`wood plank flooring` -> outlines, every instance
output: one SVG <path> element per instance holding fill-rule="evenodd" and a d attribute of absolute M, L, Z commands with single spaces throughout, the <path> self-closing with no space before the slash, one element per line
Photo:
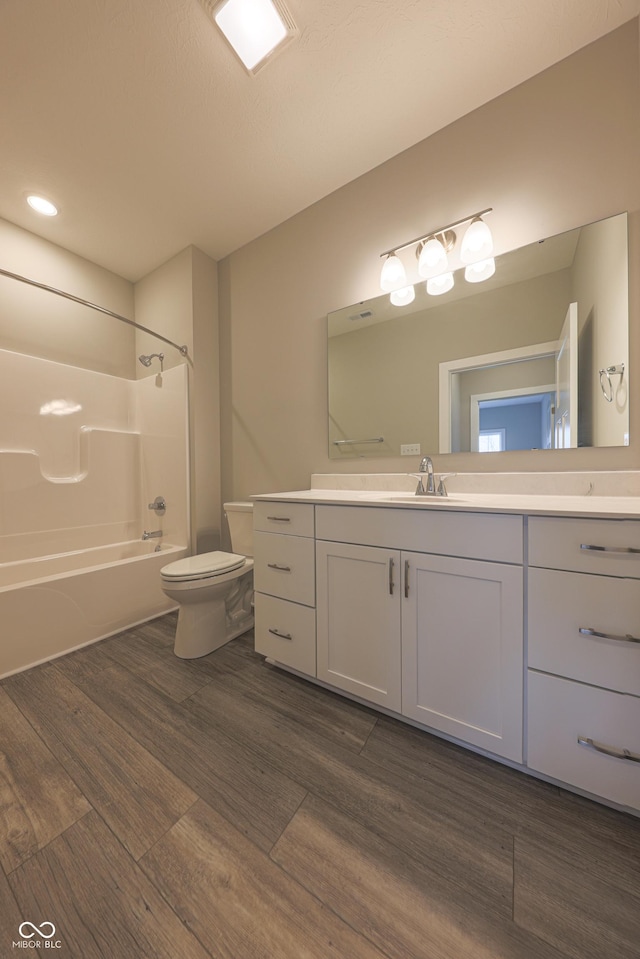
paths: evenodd
<path fill-rule="evenodd" d="M 274 669 L 253 652 L 251 633 L 200 660 L 185 662 L 173 656 L 173 614 L 0 682 L 0 957 L 14 955 L 21 922 L 56 924 L 57 955 L 74 959 L 478 959 L 640 959 L 640 821 L 521 774 Z"/>

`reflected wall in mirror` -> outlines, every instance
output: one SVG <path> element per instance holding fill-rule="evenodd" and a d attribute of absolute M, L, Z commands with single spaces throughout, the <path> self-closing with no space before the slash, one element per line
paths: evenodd
<path fill-rule="evenodd" d="M 386 294 L 328 314 L 329 454 L 331 458 L 398 456 L 419 447 L 420 453 L 621 446 L 629 443 L 628 406 L 628 264 L 627 213 L 623 213 L 496 257 L 496 274 L 482 284 L 465 283 L 462 270 L 456 272 L 454 289 L 441 297 L 428 296 L 424 284 L 415 285 L 416 299 L 407 307 L 394 307 Z"/>

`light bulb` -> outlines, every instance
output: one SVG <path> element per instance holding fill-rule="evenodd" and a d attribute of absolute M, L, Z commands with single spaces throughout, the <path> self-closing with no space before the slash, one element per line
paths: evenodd
<path fill-rule="evenodd" d="M 269 55 L 287 36 L 288 30 L 282 18 L 271 0 L 226 0 L 218 6 L 214 15 L 214 20 L 229 42 L 247 69 L 251 71 Z M 206 10 L 208 5 L 204 4 Z"/>
<path fill-rule="evenodd" d="M 485 260 L 490 257 L 493 251 L 493 242 L 490 229 L 482 219 L 478 217 L 473 220 L 464 235 L 461 246 L 460 253 L 460 258 L 462 262 L 467 264 L 475 262 L 479 260 Z"/>
<path fill-rule="evenodd" d="M 387 256 L 383 263 L 380 280 L 380 286 L 383 291 L 389 292 L 397 288 L 407 284 L 407 278 L 405 269 L 399 257 L 394 253 Z"/>
<path fill-rule="evenodd" d="M 418 264 L 418 272 L 421 277 L 428 278 L 433 277 L 446 271 L 448 267 L 448 261 L 446 252 L 442 243 L 435 236 L 431 236 L 423 245 L 420 252 Z"/>
<path fill-rule="evenodd" d="M 396 306 L 404 306 L 410 304 L 415 298 L 415 291 L 413 286 L 407 286 L 407 287 L 391 292 L 390 299 L 391 303 Z"/>
<path fill-rule="evenodd" d="M 495 258 L 489 258 L 466 266 L 464 276 L 466 281 L 472 283 L 477 283 L 489 279 L 495 272 Z"/>
<path fill-rule="evenodd" d="M 58 211 L 54 204 L 42 197 L 35 195 L 28 195 L 27 200 L 28 204 L 35 210 L 40 213 L 47 216 L 53 216 L 57 215 Z"/>
<path fill-rule="evenodd" d="M 449 272 L 427 280 L 426 288 L 428 295 L 441 295 L 447 292 L 453 288 L 454 282 L 453 273 Z"/>

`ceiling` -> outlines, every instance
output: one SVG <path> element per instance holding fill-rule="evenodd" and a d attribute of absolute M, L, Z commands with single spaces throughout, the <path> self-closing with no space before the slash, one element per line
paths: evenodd
<path fill-rule="evenodd" d="M 350 181 L 637 15 L 640 0 L 372 0 L 286 0 L 300 32 L 298 38 L 254 76 L 247 75 L 197 0 L 1 0 L 0 11 L 0 216 L 134 281 L 192 243 L 218 260 Z M 27 192 L 40 192 L 58 204 L 61 214 L 52 220 L 38 216 L 23 202 Z"/>

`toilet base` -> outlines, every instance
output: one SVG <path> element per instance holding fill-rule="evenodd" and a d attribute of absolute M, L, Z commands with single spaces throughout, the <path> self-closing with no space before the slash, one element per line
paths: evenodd
<path fill-rule="evenodd" d="M 253 608 L 253 575 L 252 566 L 240 575 L 231 573 L 229 578 L 220 578 L 205 586 L 186 590 L 162 585 L 165 593 L 180 602 L 174 648 L 175 656 L 184 659 L 193 659 L 205 656 L 253 628 L 254 623 Z"/>
<path fill-rule="evenodd" d="M 229 621 L 224 602 L 195 605 L 182 605 L 179 610 L 174 647 L 174 653 L 178 658 L 187 659 L 200 658 L 214 651 L 253 628 L 255 618 L 250 614 L 236 620 Z"/>

